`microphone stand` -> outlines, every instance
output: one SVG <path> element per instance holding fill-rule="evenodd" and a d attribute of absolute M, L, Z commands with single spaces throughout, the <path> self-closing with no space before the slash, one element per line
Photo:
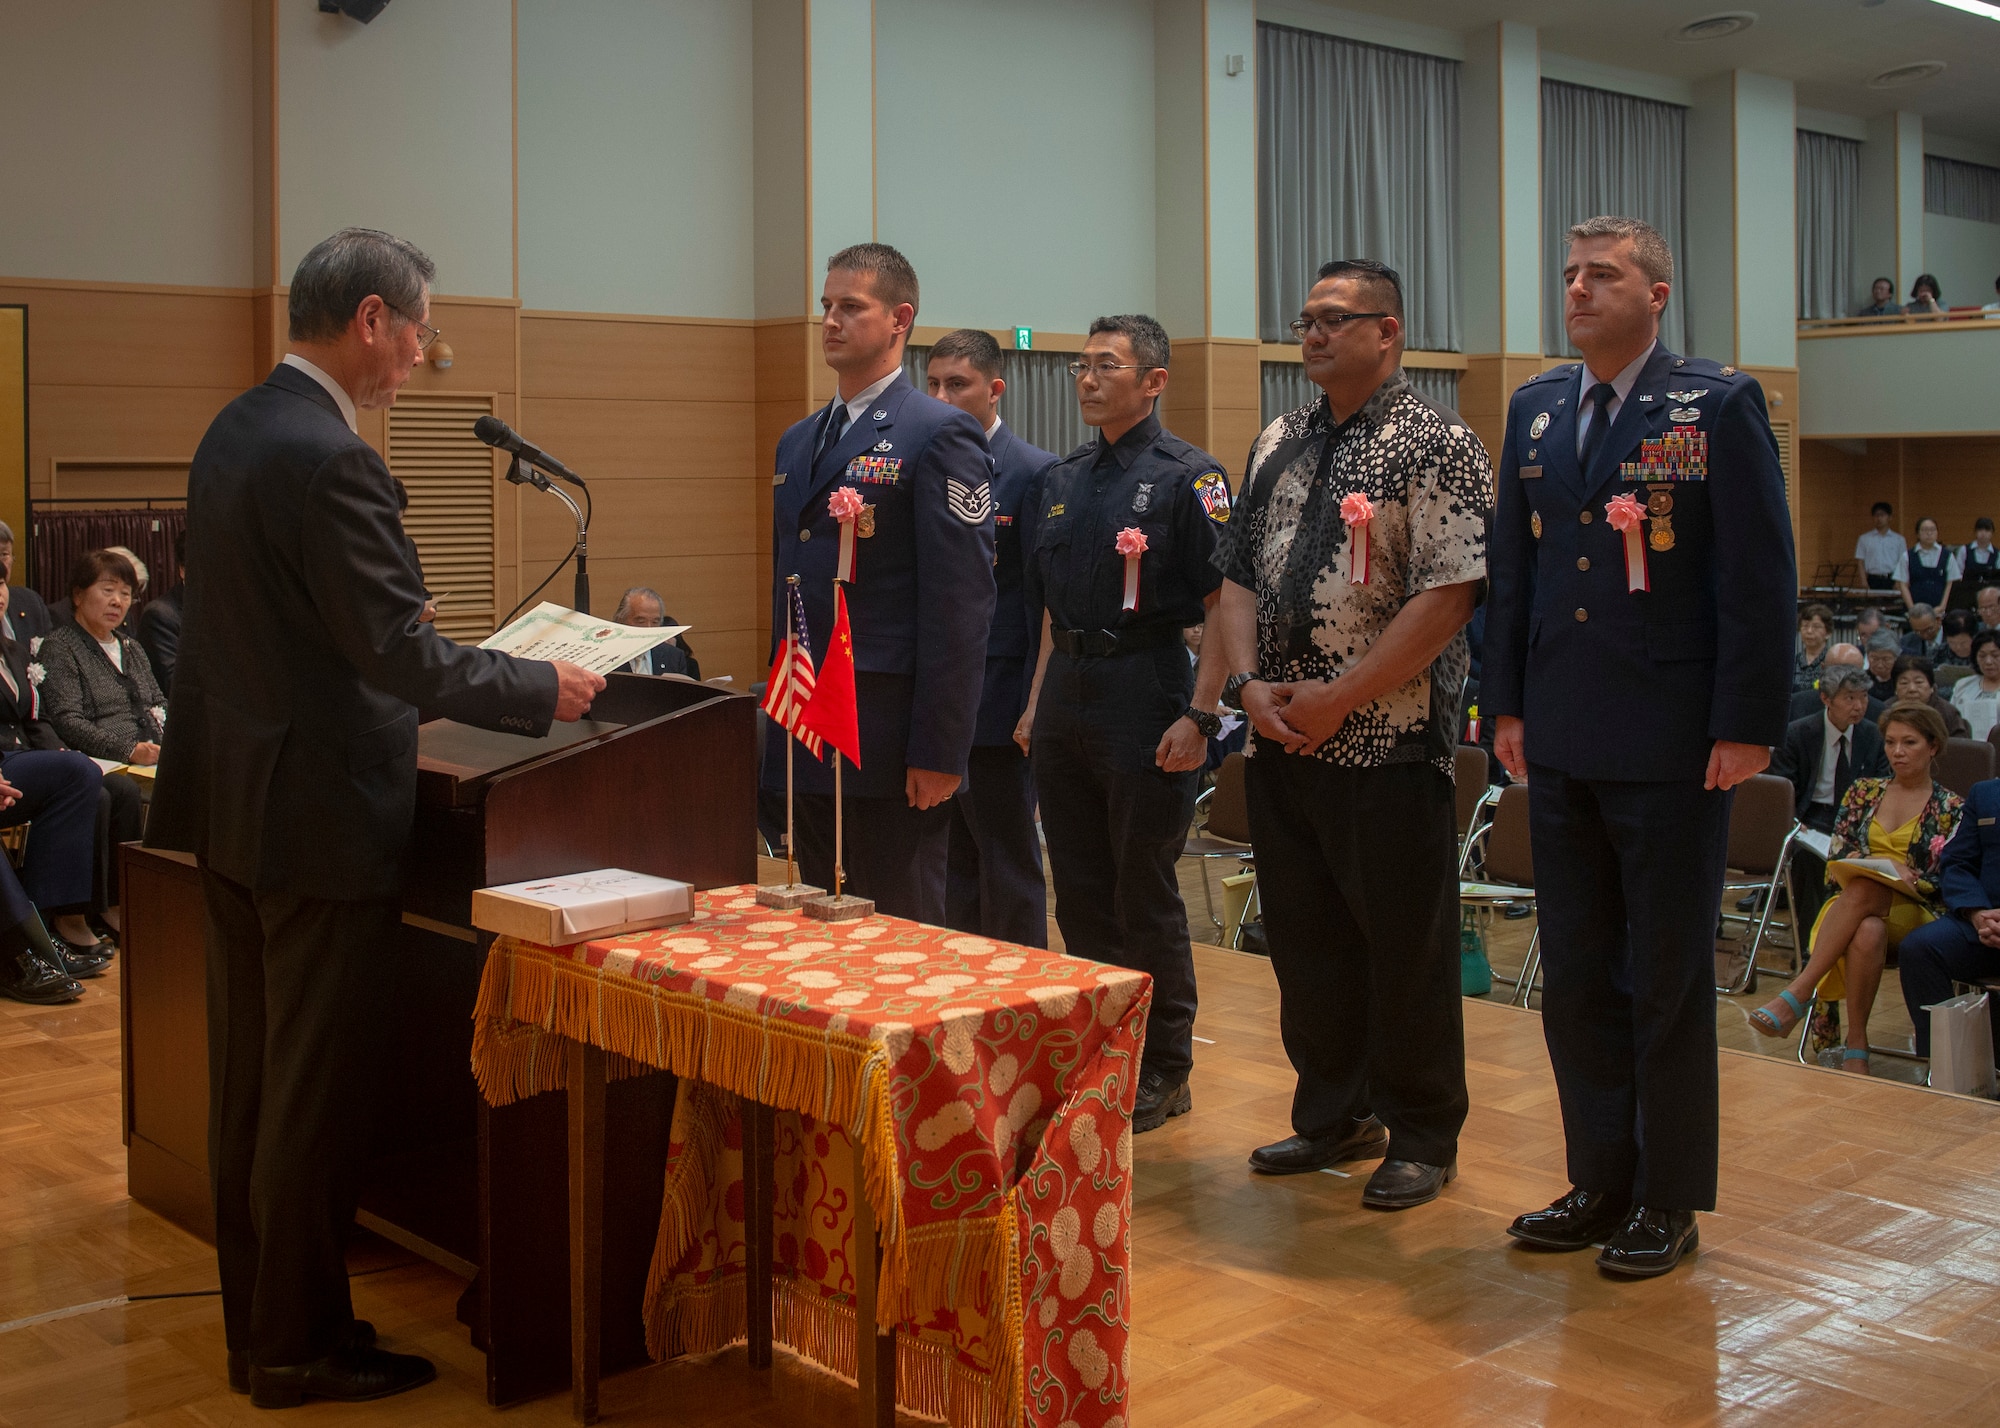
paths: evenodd
<path fill-rule="evenodd" d="M 523 461 L 518 453 L 512 456 L 505 479 L 515 484 L 528 484 L 561 500 L 571 511 L 577 527 L 573 551 L 576 561 L 573 608 L 586 615 L 590 613 L 590 599 L 587 563 L 587 540 L 588 524 L 584 512 L 571 497 L 541 472 Z M 575 483 L 582 487 L 580 480 Z"/>

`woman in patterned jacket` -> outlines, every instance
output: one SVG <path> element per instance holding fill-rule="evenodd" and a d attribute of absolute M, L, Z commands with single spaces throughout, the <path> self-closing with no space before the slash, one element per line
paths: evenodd
<path fill-rule="evenodd" d="M 1823 1009 L 1811 1032 L 1820 1045 L 1831 1045 L 1839 1033 L 1838 1001 L 1848 1002 L 1849 1014 L 1841 1067 L 1862 1074 L 1868 1073 L 1867 1024 L 1887 954 L 1907 933 L 1943 914 L 1936 881 L 1936 863 L 1957 825 L 1963 801 L 1932 778 L 1932 762 L 1948 740 L 1942 719 L 1927 705 L 1899 701 L 1879 716 L 1892 778 L 1856 778 L 1842 801 L 1829 849 L 1828 898 L 1812 930 L 1810 956 L 1797 978 L 1773 1001 L 1749 1016 L 1751 1025 L 1766 1036 L 1783 1037 L 1806 1015 L 1806 998 L 1816 995 Z M 1835 865 L 1839 859 L 1886 859 L 1897 874 L 1893 883 L 1856 873 L 1841 887 Z"/>

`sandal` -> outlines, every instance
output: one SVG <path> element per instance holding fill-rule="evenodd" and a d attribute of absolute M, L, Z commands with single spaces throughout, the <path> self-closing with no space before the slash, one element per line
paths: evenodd
<path fill-rule="evenodd" d="M 1872 1075 L 1869 1066 L 1869 1051 L 1865 1048 L 1856 1048 L 1848 1047 L 1842 1049 L 1841 1060 L 1841 1070 L 1851 1074 Z M 1858 1070 L 1852 1063 L 1859 1063 Z"/>
<path fill-rule="evenodd" d="M 1747 1019 L 1752 1028 L 1767 1037 L 1784 1038 L 1806 1017 L 1807 1009 L 1792 992 L 1785 990 L 1780 993 L 1778 1000 L 1747 1014 Z M 1780 1022 L 1775 1009 L 1781 1001 L 1792 1013 L 1790 1021 Z"/>

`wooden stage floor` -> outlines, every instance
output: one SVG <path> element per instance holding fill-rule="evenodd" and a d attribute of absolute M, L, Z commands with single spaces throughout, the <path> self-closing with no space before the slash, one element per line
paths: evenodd
<path fill-rule="evenodd" d="M 1725 1050 L 1722 1209 L 1703 1219 L 1700 1257 L 1663 1281 L 1627 1285 L 1599 1277 L 1587 1255 L 1547 1256 L 1510 1249 L 1503 1226 L 1566 1187 L 1554 1097 L 1537 1015 L 1481 1001 L 1465 1006 L 1472 1103 L 1458 1180 L 1435 1205 L 1388 1216 L 1359 1207 L 1364 1174 L 1253 1178 L 1243 1160 L 1252 1146 L 1285 1133 L 1291 1077 L 1275 1035 L 1276 990 L 1265 961 L 1197 947 L 1203 1002 L 1192 1115 L 1138 1140 L 1133 1428 L 1511 1424 L 1990 1425 L 2000 1420 L 2000 1107 Z M 213 1263 L 206 1247 L 126 1199 L 119 1128 L 117 975 L 70 1008 L 43 1011 L 0 1001 L 0 1425 L 17 1428 L 274 1423 L 226 1390 Z M 439 1383 L 381 1405 L 313 1405 L 297 1416 L 311 1424 L 565 1425 L 566 1395 L 493 1416 L 481 1400 L 482 1364 L 452 1316 L 461 1281 L 367 1236 L 353 1255 L 356 1305 L 394 1345 L 438 1360 Z M 768 1383 L 749 1372 L 739 1348 L 705 1363 L 650 1367 L 605 1383 L 606 1422 L 797 1427 L 852 1423 L 851 1389 L 785 1355 Z M 22 1326 L 13 1321 L 123 1297 L 131 1300 Z"/>

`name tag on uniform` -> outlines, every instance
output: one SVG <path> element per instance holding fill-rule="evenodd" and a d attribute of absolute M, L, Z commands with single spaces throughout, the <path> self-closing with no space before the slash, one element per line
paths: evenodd
<path fill-rule="evenodd" d="M 1977 826 L 1984 827 L 1993 826 L 1997 820 L 1993 817 L 1978 818 Z"/>
<path fill-rule="evenodd" d="M 1518 475 L 1520 479 L 1542 479 L 1543 472 L 1542 467 L 1538 465 L 1523 466 L 1518 469 Z"/>

